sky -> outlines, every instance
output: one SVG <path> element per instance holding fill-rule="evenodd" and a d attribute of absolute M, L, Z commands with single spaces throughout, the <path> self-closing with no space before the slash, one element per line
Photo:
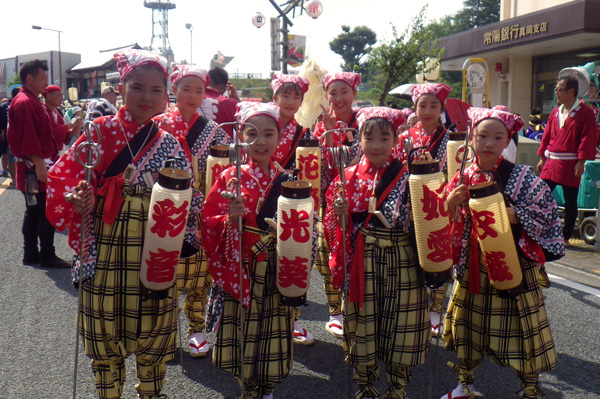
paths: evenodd
<path fill-rule="evenodd" d="M 61 31 L 61 50 L 65 52 L 81 53 L 83 62 L 88 58 L 96 59 L 99 51 L 137 43 L 144 47 L 149 46 L 152 35 L 152 11 L 144 6 L 144 0 L 108 0 L 75 2 L 71 0 L 10 0 L 3 2 L 2 22 L 3 40 L 0 46 L 0 59 L 26 54 L 58 49 L 58 33 L 50 31 L 31 29 L 32 24 Z M 279 14 L 268 0 L 171 0 L 177 7 L 169 12 L 169 38 L 176 62 L 190 59 L 190 31 L 184 26 L 188 23 L 193 25 L 192 52 L 193 62 L 199 66 L 208 69 L 210 60 L 217 51 L 234 58 L 226 68 L 229 73 L 262 73 L 262 77 L 268 77 L 270 70 L 270 38 L 269 19 Z M 318 19 L 313 19 L 304 13 L 293 18 L 290 34 L 307 35 L 307 54 L 330 72 L 339 71 L 342 59 L 329 49 L 329 42 L 342 32 L 341 25 L 357 26 L 366 25 L 377 33 L 378 40 L 391 39 L 391 22 L 401 33 L 426 2 L 403 0 L 322 0 L 323 12 Z M 427 21 L 455 13 L 462 8 L 463 0 L 428 0 Z M 252 17 L 259 11 L 266 17 L 266 23 L 260 30 L 251 24 Z M 276 4 L 281 5 L 288 0 L 275 0 Z"/>

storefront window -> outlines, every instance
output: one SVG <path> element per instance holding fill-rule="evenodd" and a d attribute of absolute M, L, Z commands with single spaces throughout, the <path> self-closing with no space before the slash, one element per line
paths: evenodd
<path fill-rule="evenodd" d="M 593 61 L 596 65 L 596 71 L 598 72 L 600 68 L 600 48 L 592 48 L 569 53 L 565 53 L 542 56 L 533 58 L 533 70 L 532 107 L 537 107 L 542 109 L 543 119 L 546 120 L 551 112 L 557 105 L 554 90 L 559 71 L 566 67 L 577 66 L 581 66 Z"/>

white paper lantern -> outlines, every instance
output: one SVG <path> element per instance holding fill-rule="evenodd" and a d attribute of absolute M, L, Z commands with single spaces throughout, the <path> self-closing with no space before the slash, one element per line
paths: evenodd
<path fill-rule="evenodd" d="M 314 19 L 318 18 L 321 14 L 323 10 L 323 6 L 320 0 L 314 0 L 307 4 L 306 9 L 308 15 Z"/>
<path fill-rule="evenodd" d="M 253 25 L 257 27 L 257 28 L 261 28 L 265 23 L 265 17 L 259 12 L 258 12 L 253 16 L 252 21 Z"/>
<path fill-rule="evenodd" d="M 148 219 L 146 226 L 140 273 L 140 278 L 145 288 L 144 294 L 147 298 L 158 299 L 166 297 L 168 290 L 174 283 L 185 232 L 192 195 L 191 182 L 191 175 L 185 171 L 173 168 L 164 168 L 160 171 L 158 181 L 154 184 L 150 201 Z"/>
<path fill-rule="evenodd" d="M 290 181 L 282 184 L 282 195 L 278 198 L 277 223 L 277 286 L 280 293 L 282 303 L 287 306 L 300 306 L 306 302 L 306 294 L 309 288 L 312 263 L 313 223 L 314 203 L 311 197 L 312 187 L 310 183 L 302 181 Z"/>

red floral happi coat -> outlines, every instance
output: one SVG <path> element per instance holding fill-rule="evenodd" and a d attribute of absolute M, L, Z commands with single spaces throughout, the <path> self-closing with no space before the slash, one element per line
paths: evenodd
<path fill-rule="evenodd" d="M 564 253 L 564 249 L 561 226 L 556 204 L 551 192 L 545 182 L 535 175 L 529 166 L 519 165 L 514 165 L 503 193 L 515 210 L 517 216 L 522 227 L 520 236 L 517 241 L 518 246 L 526 257 L 540 264 L 545 263 L 546 259 L 543 249 L 552 254 L 561 257 Z M 477 218 L 479 230 L 486 234 L 485 223 L 491 222 L 489 214 L 473 215 L 469 207 L 458 207 L 457 221 L 453 223 L 452 229 L 453 235 L 452 240 L 454 264 L 459 275 L 463 274 L 466 267 L 473 268 L 470 272 L 469 289 L 474 293 L 479 293 L 478 277 L 479 263 L 479 252 L 477 238 L 472 232 L 473 219 Z M 492 178 L 489 173 L 482 173 L 477 161 L 465 170 L 465 183 L 467 187 L 488 181 Z M 502 269 L 494 266 L 494 259 L 484 254 L 484 258 L 488 271 L 495 270 L 502 274 Z M 460 173 L 458 172 L 448 184 L 447 195 L 459 185 Z M 501 156 L 492 170 L 497 171 L 503 159 Z M 503 276 L 499 275 L 500 281 Z"/>
<path fill-rule="evenodd" d="M 350 281 L 350 301 L 362 303 L 362 287 L 363 281 L 360 266 L 363 255 L 361 246 L 356 243 L 362 238 L 357 231 L 363 224 L 353 225 L 351 215 L 361 212 L 368 211 L 369 201 L 378 182 L 387 169 L 394 158 L 392 154 L 387 163 L 378 171 L 365 155 L 358 164 L 347 168 L 345 172 L 346 181 L 345 196 L 349 202 L 349 215 L 347 219 L 347 227 L 345 237 L 338 223 L 333 207 L 339 190 L 340 176 L 335 179 L 327 190 L 327 211 L 323 221 L 325 237 L 331 250 L 330 263 L 334 288 L 338 289 L 344 281 L 344 260 L 348 266 Z M 407 207 L 402 198 L 407 189 L 409 175 L 405 167 L 396 178 L 396 183 L 386 197 L 377 200 L 383 200 L 383 205 L 378 207 L 394 229 L 409 232 L 410 222 Z M 346 248 L 345 260 L 342 244 L 345 240 Z"/>
<path fill-rule="evenodd" d="M 243 270 L 243 284 L 242 295 L 240 295 L 239 279 L 239 267 L 240 257 L 251 259 L 255 256 L 251 253 L 252 246 L 258 242 L 260 238 L 258 234 L 243 232 L 243 254 L 239 254 L 239 239 L 236 225 L 229 220 L 229 200 L 222 197 L 221 193 L 227 190 L 235 192 L 235 167 L 231 167 L 222 172 L 206 198 L 202 218 L 202 240 L 205 250 L 210 273 L 213 278 L 214 283 L 220 286 L 231 295 L 238 299 L 243 298 L 242 303 L 246 307 L 250 305 L 250 286 L 247 271 Z M 256 217 L 260 209 L 260 200 L 267 198 L 275 180 L 281 173 L 271 161 L 269 168 L 269 174 L 265 173 L 251 157 L 248 164 L 241 166 L 241 188 L 242 196 L 246 198 L 245 203 L 244 226 L 257 227 Z M 262 252 L 256 256 L 257 261 L 264 260 L 265 254 Z M 269 215 L 275 216 L 276 208 Z"/>

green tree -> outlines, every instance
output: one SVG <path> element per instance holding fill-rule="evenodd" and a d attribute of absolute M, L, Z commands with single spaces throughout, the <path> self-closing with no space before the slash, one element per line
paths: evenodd
<path fill-rule="evenodd" d="M 384 106 L 387 94 L 391 88 L 403 83 L 412 82 L 416 73 L 424 70 L 424 63 L 418 63 L 428 58 L 440 59 L 443 51 L 437 48 L 438 40 L 433 36 L 432 31 L 426 28 L 423 23 L 425 17 L 427 6 L 423 6 L 418 15 L 414 17 L 402 34 L 398 34 L 396 28 L 392 24 L 393 38 L 389 41 L 383 42 L 372 51 L 368 60 L 377 72 L 380 91 L 379 104 Z"/>
<path fill-rule="evenodd" d="M 340 65 L 343 71 L 350 71 L 361 72 L 366 70 L 367 64 L 361 61 L 363 57 L 370 53 L 373 44 L 377 42 L 376 33 L 366 26 L 357 26 L 351 31 L 349 26 L 342 24 L 342 32 L 329 43 L 330 49 L 342 57 L 344 63 Z"/>
<path fill-rule="evenodd" d="M 459 31 L 463 31 L 500 21 L 500 0 L 465 0 L 463 3 L 463 9 L 458 12 L 454 17 L 455 23 L 460 29 Z"/>

